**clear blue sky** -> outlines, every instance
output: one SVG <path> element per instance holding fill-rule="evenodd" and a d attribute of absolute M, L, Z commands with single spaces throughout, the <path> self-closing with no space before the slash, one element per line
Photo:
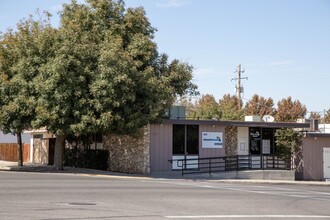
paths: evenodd
<path fill-rule="evenodd" d="M 172 58 L 177 58 L 194 66 L 194 81 L 199 87 L 201 94 L 211 93 L 218 99 L 227 93 L 234 94 L 235 83 L 230 80 L 237 76 L 234 72 L 239 63 L 245 70 L 244 76 L 249 78 L 243 81 L 244 89 L 244 100 L 250 99 L 253 94 L 258 94 L 267 98 L 271 97 L 276 102 L 283 98 L 290 96 L 306 105 L 308 111 L 322 111 L 330 108 L 330 0 L 199 0 L 126 0 L 126 7 L 132 7 L 143 6 L 152 25 L 158 29 L 155 39 L 160 52 L 165 52 Z M 7 28 L 12 27 L 21 19 L 34 12 L 36 8 L 49 11 L 54 15 L 52 22 L 57 27 L 59 18 L 56 14 L 65 0 L 31 0 L 27 1 L 17 0 L 0 0 L 0 31 L 4 32 Z"/>

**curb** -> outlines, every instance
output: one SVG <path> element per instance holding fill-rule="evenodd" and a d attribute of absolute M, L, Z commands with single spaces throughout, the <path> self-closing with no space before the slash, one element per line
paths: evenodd
<path fill-rule="evenodd" d="M 49 173 L 72 174 L 81 175 L 94 177 L 121 178 L 134 179 L 134 178 L 159 179 L 181 179 L 186 180 L 207 181 L 217 183 L 229 183 L 233 184 L 237 183 L 237 184 L 241 183 L 250 184 L 263 184 L 282 185 L 286 184 L 287 185 L 300 185 L 323 186 L 330 186 L 330 181 L 320 182 L 322 181 L 305 181 L 283 180 L 274 180 L 252 179 L 226 179 L 220 178 L 222 179 L 202 177 L 201 176 L 197 177 L 185 178 L 180 176 L 163 175 L 159 176 L 155 175 L 139 175 L 118 173 L 103 171 L 89 169 L 79 168 L 65 167 L 63 171 L 59 171 L 53 170 L 53 166 L 32 166 L 26 165 L 22 167 L 14 166 L 0 166 L 0 171 L 6 171 L 29 172 Z"/>
<path fill-rule="evenodd" d="M 10 171 L 11 169 L 11 167 L 0 167 L 0 171 L 3 171 L 1 170 L 6 171 Z"/>
<path fill-rule="evenodd" d="M 221 179 L 223 180 L 210 180 L 211 182 L 224 183 L 238 183 L 257 184 L 263 184 L 282 185 L 301 185 L 320 186 L 330 186 L 330 182 L 312 181 L 294 181 L 276 180 L 265 180 L 247 179 L 240 179 L 234 180 L 236 179 L 225 180 Z"/>

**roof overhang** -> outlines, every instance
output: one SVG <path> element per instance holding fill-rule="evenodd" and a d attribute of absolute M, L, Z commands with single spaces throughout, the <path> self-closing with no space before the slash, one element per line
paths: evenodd
<path fill-rule="evenodd" d="M 318 137 L 330 137 L 330 133 L 324 133 L 312 132 L 308 132 L 307 134 L 306 132 L 306 137 L 315 137 L 313 138 Z"/>
<path fill-rule="evenodd" d="M 49 133 L 45 128 L 42 128 L 38 129 L 26 130 L 22 133 L 28 133 L 32 134 L 41 133 Z"/>
<path fill-rule="evenodd" d="M 225 126 L 246 127 L 254 127 L 275 128 L 310 128 L 310 123 L 304 123 L 284 122 L 255 122 L 235 121 L 230 121 L 210 120 L 193 120 L 173 119 L 164 119 L 160 122 L 163 124 L 175 124 L 196 125 L 212 125 Z"/>

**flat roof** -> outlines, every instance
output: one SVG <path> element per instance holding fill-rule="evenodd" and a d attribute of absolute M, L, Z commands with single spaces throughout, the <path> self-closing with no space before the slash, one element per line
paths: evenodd
<path fill-rule="evenodd" d="M 275 128 L 310 128 L 310 123 L 306 123 L 286 122 L 261 122 L 241 121 L 231 121 L 211 120 L 195 120 L 175 119 L 163 119 L 160 123 L 167 124 L 176 124 L 197 125 L 213 125 L 226 126 L 247 127 L 254 127 Z"/>
<path fill-rule="evenodd" d="M 330 133 L 326 133 L 314 132 L 308 132 L 306 135 L 306 137 L 330 137 Z"/>

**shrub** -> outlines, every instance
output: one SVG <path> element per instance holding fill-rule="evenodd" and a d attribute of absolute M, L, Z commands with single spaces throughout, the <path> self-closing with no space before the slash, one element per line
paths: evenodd
<path fill-rule="evenodd" d="M 76 167 L 83 168 L 96 169 L 103 170 L 107 170 L 108 168 L 109 151 L 107 150 L 98 150 L 86 149 L 82 150 L 78 148 L 73 148 L 69 149 L 65 149 L 64 156 L 64 166 Z"/>

